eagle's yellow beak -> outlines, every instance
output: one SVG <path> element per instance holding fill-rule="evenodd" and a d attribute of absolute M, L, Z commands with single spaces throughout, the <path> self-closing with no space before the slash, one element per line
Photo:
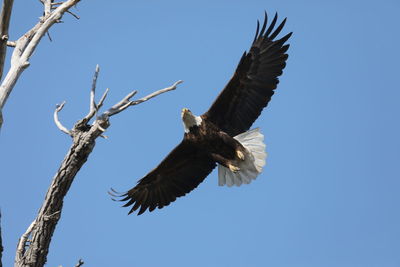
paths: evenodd
<path fill-rule="evenodd" d="M 190 110 L 186 108 L 183 108 L 181 112 L 181 115 L 182 117 L 186 114 L 190 112 Z"/>

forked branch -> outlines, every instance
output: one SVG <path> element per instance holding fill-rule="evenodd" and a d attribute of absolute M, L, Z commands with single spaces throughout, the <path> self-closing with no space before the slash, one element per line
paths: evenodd
<path fill-rule="evenodd" d="M 71 136 L 72 138 L 72 133 L 64 126 L 62 124 L 59 120 L 58 116 L 58 112 L 62 110 L 66 102 L 65 101 L 60 104 L 57 104 L 53 115 L 54 119 L 54 121 L 57 127 L 63 132 Z"/>
<path fill-rule="evenodd" d="M 168 87 L 154 92 L 138 100 L 133 101 L 129 100 L 137 93 L 137 91 L 133 91 L 130 93 L 119 102 L 115 105 L 105 112 L 104 112 L 102 116 L 110 116 L 108 117 L 115 115 L 124 110 L 130 106 L 136 105 L 146 101 L 163 93 L 173 90 L 175 90 L 179 84 L 183 82 L 182 80 L 179 80 L 172 85 Z"/>
<path fill-rule="evenodd" d="M 16 41 L 12 42 L 8 42 L 8 23 L 7 19 L 11 15 L 12 0 L 3 0 L 3 10 L 7 14 L 3 16 L 3 12 L 1 16 L 1 27 L 2 29 L 4 24 L 5 33 L 0 35 L 0 75 L 4 64 L 4 59 L 1 58 L 5 55 L 5 50 L 8 45 L 14 47 L 14 50 L 11 59 L 11 66 L 0 86 L 0 130 L 2 125 L 1 112 L 10 94 L 23 71 L 30 65 L 29 61 L 31 56 L 35 50 L 41 39 L 48 31 L 51 26 L 59 22 L 62 17 L 69 9 L 77 4 L 81 0 L 68 0 L 63 2 L 54 9 L 51 0 L 42 0 L 44 7 L 44 16 L 40 18 L 38 23 Z M 11 6 L 9 9 L 6 9 L 7 6 Z M 9 15 L 5 10 L 9 10 Z"/>
<path fill-rule="evenodd" d="M 97 103 L 95 101 L 95 93 L 97 78 L 99 73 L 99 69 L 97 65 L 93 80 L 90 97 L 90 106 L 89 113 L 82 119 L 76 122 L 73 128 L 69 130 L 60 123 L 57 114 L 63 108 L 64 103 L 58 106 L 54 114 L 54 119 L 58 128 L 69 135 L 73 137 L 73 142 L 67 154 L 62 162 L 49 187 L 44 201 L 35 220 L 21 238 L 19 244 L 15 262 L 15 266 L 34 267 L 40 267 L 45 264 L 51 239 L 61 215 L 63 205 L 63 201 L 77 173 L 87 160 L 95 145 L 95 141 L 110 125 L 109 118 L 114 115 L 126 109 L 130 106 L 139 104 L 161 94 L 175 89 L 183 81 L 178 81 L 171 86 L 153 93 L 141 99 L 134 101 L 130 100 L 137 91 L 132 92 L 115 105 L 95 118 L 91 124 L 88 123 L 97 113 L 104 102 L 107 95 L 108 88 Z M 78 261 L 79 266 L 83 264 Z M 27 242 L 29 236 L 30 242 Z"/>

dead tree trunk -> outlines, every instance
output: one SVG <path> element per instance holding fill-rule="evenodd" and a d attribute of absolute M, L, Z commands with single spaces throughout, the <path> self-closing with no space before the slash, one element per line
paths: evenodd
<path fill-rule="evenodd" d="M 9 24 L 11 16 L 13 4 L 13 0 L 3 0 L 2 11 L 1 9 L 0 20 L 0 80 L 1 80 L 3 72 L 5 58 L 7 46 L 8 36 L 8 32 Z"/>
<path fill-rule="evenodd" d="M 60 218 L 63 204 L 63 200 L 69 189 L 77 173 L 87 160 L 95 145 L 95 139 L 103 133 L 98 129 L 85 125 L 76 125 L 73 136 L 74 141 L 63 161 L 52 182 L 47 193 L 43 204 L 36 219 L 30 228 L 31 232 L 31 241 L 26 251 L 25 248 L 26 244 L 22 238 L 20 241 L 16 257 L 16 266 L 43 266 L 45 263 L 52 236 L 56 227 L 57 223 Z"/>
<path fill-rule="evenodd" d="M 54 120 L 59 129 L 73 138 L 73 143 L 55 175 L 46 195 L 45 199 L 36 218 L 21 237 L 18 244 L 15 260 L 15 267 L 40 267 L 45 264 L 53 233 L 60 218 L 63 205 L 63 201 L 77 173 L 87 160 L 95 145 L 95 140 L 99 137 L 106 137 L 102 134 L 110 126 L 109 119 L 112 116 L 126 109 L 130 106 L 139 104 L 165 92 L 176 89 L 177 85 L 183 81 L 179 81 L 167 88 L 155 92 L 141 99 L 134 101 L 129 100 L 136 94 L 136 90 L 130 93 L 118 103 L 94 119 L 93 123 L 89 124 L 89 121 L 97 114 L 107 95 L 108 89 L 97 104 L 95 101 L 95 87 L 99 69 L 97 66 L 93 82 L 90 97 L 90 110 L 88 115 L 76 123 L 72 130 L 69 130 L 61 124 L 58 118 L 58 112 L 63 108 L 64 104 L 58 105 L 54 114 Z M 29 237 L 30 242 L 27 242 Z"/>

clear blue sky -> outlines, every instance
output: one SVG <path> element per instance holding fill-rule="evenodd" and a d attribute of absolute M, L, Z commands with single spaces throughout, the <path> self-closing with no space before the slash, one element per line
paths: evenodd
<path fill-rule="evenodd" d="M 112 118 L 107 140 L 98 140 L 96 148 L 77 177 L 65 201 L 61 220 L 54 235 L 47 266 L 74 266 L 80 257 L 90 266 L 258 267 L 262 266 L 295 267 L 391 267 L 400 266 L 400 162 L 400 123 L 399 49 L 400 1 L 373 1 L 202 1 L 126 1 L 122 4 L 112 4 L 108 1 L 82 1 L 78 7 L 79 21 L 66 14 L 64 22 L 50 29 L 52 42 L 44 38 L 31 60 L 31 66 L 23 73 L 4 110 L 5 121 L 0 137 L 0 201 L 5 252 L 3 261 L 5 266 L 12 266 L 17 240 L 35 217 L 52 178 L 72 141 L 55 127 L 52 116 L 55 104 L 67 100 L 66 106 L 59 116 L 68 128 L 87 113 L 91 79 L 96 64 L 100 64 L 99 92 L 110 87 L 107 108 L 135 88 L 139 90 L 138 98 L 181 79 L 185 81 L 177 90 L 135 107 Z M 252 184 L 232 188 L 218 187 L 215 171 L 193 192 L 164 209 L 138 216 L 127 216 L 127 209 L 112 201 L 107 193 L 111 187 L 123 192 L 159 163 L 182 138 L 181 108 L 188 107 L 198 115 L 205 111 L 231 76 L 241 55 L 251 45 L 257 19 L 262 19 L 265 9 L 271 16 L 277 11 L 281 18 L 289 17 L 284 32 L 293 31 L 288 63 L 271 103 L 254 125 L 263 131 L 269 155 L 267 165 L 260 177 Z M 43 12 L 39 1 L 15 1 L 10 31 L 11 39 L 17 38 L 31 27 Z"/>

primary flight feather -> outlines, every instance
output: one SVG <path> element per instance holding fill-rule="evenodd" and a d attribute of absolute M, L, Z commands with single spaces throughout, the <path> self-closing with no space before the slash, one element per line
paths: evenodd
<path fill-rule="evenodd" d="M 139 210 L 138 216 L 147 210 L 152 211 L 156 208 L 162 208 L 196 188 L 210 173 L 219 164 L 218 171 L 219 185 L 240 185 L 244 183 L 249 183 L 258 176 L 265 164 L 266 153 L 262 135 L 258 129 L 248 130 L 267 105 L 273 95 L 279 81 L 278 79 L 286 65 L 288 45 L 284 43 L 291 37 L 291 32 L 280 39 L 274 40 L 285 25 L 286 18 L 275 28 L 277 21 L 277 13 L 268 27 L 267 22 L 267 13 L 262 26 L 257 21 L 257 28 L 254 40 L 249 51 L 243 54 L 233 76 L 206 113 L 200 116 L 193 115 L 189 109 L 184 108 L 181 113 L 185 131 L 183 139 L 179 145 L 175 147 L 159 165 L 140 180 L 137 185 L 124 194 L 120 195 L 122 201 L 126 201 L 124 207 L 132 206 L 129 213 Z"/>

